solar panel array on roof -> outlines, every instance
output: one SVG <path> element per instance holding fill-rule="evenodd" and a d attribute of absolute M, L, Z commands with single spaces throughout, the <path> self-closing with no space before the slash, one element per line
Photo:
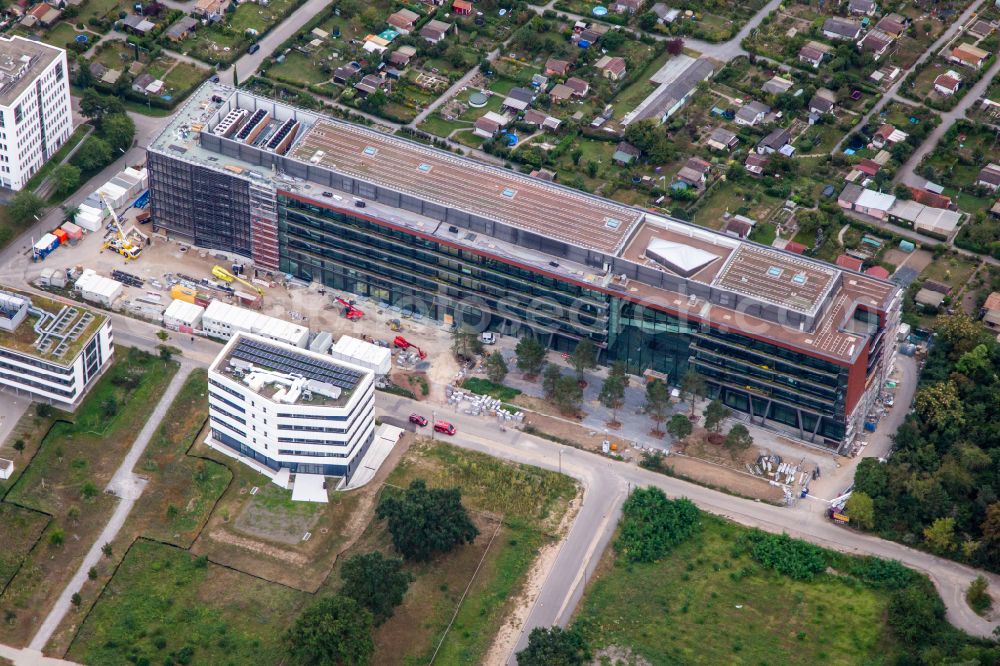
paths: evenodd
<path fill-rule="evenodd" d="M 235 138 L 239 141 L 245 141 L 250 135 L 252 131 L 263 119 L 268 113 L 263 109 L 257 109 L 246 124 L 239 132 Z"/>
<path fill-rule="evenodd" d="M 334 363 L 311 358 L 305 355 L 290 354 L 282 348 L 252 339 L 241 338 L 231 353 L 232 357 L 280 372 L 301 375 L 307 378 L 329 383 L 344 390 L 354 390 L 362 376 L 361 372 Z"/>
<path fill-rule="evenodd" d="M 293 118 L 288 118 L 269 140 L 266 147 L 271 150 L 276 149 L 294 127 L 298 125 L 298 121 Z"/>

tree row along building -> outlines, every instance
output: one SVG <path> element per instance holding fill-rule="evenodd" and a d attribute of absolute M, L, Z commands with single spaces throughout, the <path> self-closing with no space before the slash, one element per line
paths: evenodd
<path fill-rule="evenodd" d="M 568 351 L 586 337 L 599 347 L 601 362 L 624 361 L 632 371 L 678 380 L 691 367 L 705 376 L 712 394 L 760 424 L 839 449 L 851 445 L 876 403 L 895 358 L 901 303 L 900 289 L 886 281 L 723 234 L 291 106 L 226 86 L 205 84 L 192 97 L 148 149 L 152 210 L 160 228 L 204 248 L 236 253 L 251 259 L 257 270 L 277 271 L 442 321 L 517 336 L 531 334 L 555 350 Z"/>

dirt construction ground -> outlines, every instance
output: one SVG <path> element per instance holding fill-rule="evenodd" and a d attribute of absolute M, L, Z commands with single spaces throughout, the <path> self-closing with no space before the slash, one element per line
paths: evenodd
<path fill-rule="evenodd" d="M 444 399 L 443 386 L 454 379 L 459 369 L 450 351 L 451 336 L 434 321 L 407 319 L 396 313 L 380 308 L 376 302 L 359 300 L 357 305 L 366 315 L 359 321 L 351 322 L 342 316 L 342 308 L 332 301 L 335 296 L 353 299 L 352 295 L 323 289 L 318 285 L 302 286 L 295 284 L 285 285 L 283 275 L 268 274 L 259 276 L 273 285 L 264 289 L 262 313 L 308 326 L 313 331 L 328 331 L 336 338 L 346 335 L 391 341 L 395 335 L 402 335 L 427 352 L 427 366 L 418 368 L 426 371 L 429 382 L 439 394 L 432 398 Z M 159 298 L 159 305 L 149 307 L 163 309 L 171 301 L 165 276 L 182 274 L 192 278 L 213 280 L 212 269 L 216 264 L 229 269 L 234 259 L 250 268 L 247 260 L 194 248 L 186 243 L 166 239 L 162 234 L 152 234 L 149 225 L 140 227 L 143 232 L 152 235 L 152 242 L 137 260 L 129 262 L 111 250 L 102 250 L 103 236 L 100 232 L 88 233 L 77 245 L 60 247 L 43 261 L 29 265 L 24 277 L 31 281 L 37 279 L 43 269 L 89 268 L 101 275 L 110 277 L 112 270 L 122 270 L 146 280 L 143 288 L 124 286 L 124 296 L 115 304 L 116 310 L 125 307 L 125 303 L 139 297 Z M 205 287 L 203 291 L 222 301 L 234 302 L 230 295 Z M 128 228 L 137 211 L 130 208 L 122 222 Z M 399 319 L 403 329 L 396 333 L 389 328 L 389 321 Z M 152 284 L 155 279 L 163 286 L 158 288 Z"/>

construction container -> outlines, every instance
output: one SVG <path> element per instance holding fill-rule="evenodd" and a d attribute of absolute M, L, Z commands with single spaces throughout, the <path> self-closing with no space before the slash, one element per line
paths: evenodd
<path fill-rule="evenodd" d="M 175 299 L 168 306 L 163 314 L 163 323 L 166 328 L 187 333 L 193 330 L 201 327 L 202 318 L 205 308 L 186 301 Z"/>
<path fill-rule="evenodd" d="M 92 269 L 86 269 L 75 283 L 75 288 L 85 300 L 110 308 L 117 299 L 122 295 L 123 289 L 122 284 L 114 280 L 97 274 Z"/>
<path fill-rule="evenodd" d="M 66 244 L 69 242 L 69 238 L 67 232 L 60 228 L 56 228 L 58 229 L 53 230 L 52 235 L 58 239 L 60 245 Z"/>
<path fill-rule="evenodd" d="M 341 337 L 329 351 L 333 358 L 369 369 L 377 375 L 382 376 L 389 374 L 392 366 L 392 350 L 346 335 Z"/>
<path fill-rule="evenodd" d="M 33 257 L 35 261 L 44 260 L 47 255 L 49 254 L 59 246 L 59 240 L 55 235 L 48 233 L 43 236 L 33 247 Z"/>
<path fill-rule="evenodd" d="M 309 344 L 309 350 L 314 352 L 323 354 L 330 350 L 333 343 L 332 335 L 326 331 L 321 331 L 312 338 Z"/>
<path fill-rule="evenodd" d="M 125 207 L 128 203 L 130 199 L 127 189 L 117 185 L 109 181 L 98 190 L 98 194 L 103 196 L 113 209 L 119 210 Z"/>
<path fill-rule="evenodd" d="M 83 234 L 83 230 L 76 224 L 72 222 L 65 222 L 60 228 L 67 234 L 70 244 L 74 244 L 82 238 Z"/>
<path fill-rule="evenodd" d="M 194 289 L 180 284 L 176 284 L 171 287 L 170 295 L 172 299 L 178 300 L 194 304 L 196 299 L 197 294 Z"/>
<path fill-rule="evenodd" d="M 103 227 L 104 211 L 100 208 L 84 203 L 79 206 L 79 211 L 74 218 L 74 223 L 83 229 L 93 232 L 98 231 Z"/>

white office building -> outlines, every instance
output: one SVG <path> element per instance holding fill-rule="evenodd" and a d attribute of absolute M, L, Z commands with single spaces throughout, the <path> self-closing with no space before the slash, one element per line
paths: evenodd
<path fill-rule="evenodd" d="M 9 291 L 0 291 L 0 385 L 5 389 L 28 394 L 34 399 L 51 403 L 63 409 L 74 409 L 111 360 L 113 355 L 113 337 L 109 318 L 77 304 L 64 304 L 39 296 L 30 296 Z"/>
<path fill-rule="evenodd" d="M 73 130 L 66 52 L 62 49 L 18 36 L 0 39 L 0 186 L 19 191 L 41 167 L 69 138 Z"/>
<path fill-rule="evenodd" d="M 228 455 L 239 458 L 284 486 L 289 474 L 344 477 L 349 480 L 374 439 L 374 374 L 370 370 L 308 350 L 255 335 L 236 332 L 209 368 L 209 410 L 211 430 L 207 444 Z"/>

